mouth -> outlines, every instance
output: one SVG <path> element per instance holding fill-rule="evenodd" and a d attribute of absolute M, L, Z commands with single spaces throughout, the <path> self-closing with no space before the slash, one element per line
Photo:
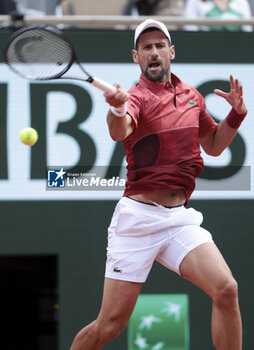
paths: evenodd
<path fill-rule="evenodd" d="M 155 71 L 160 67 L 160 63 L 157 61 L 153 61 L 149 63 L 148 67 L 150 71 Z"/>

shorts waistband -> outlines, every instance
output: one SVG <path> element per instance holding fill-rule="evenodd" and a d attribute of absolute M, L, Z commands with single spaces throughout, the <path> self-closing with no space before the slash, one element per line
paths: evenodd
<path fill-rule="evenodd" d="M 134 201 L 142 204 L 151 206 L 158 207 L 158 206 L 163 207 L 167 209 L 171 209 L 178 208 L 184 206 L 181 204 L 182 205 L 172 206 L 166 206 L 153 203 L 154 202 L 149 203 L 137 200 L 137 199 L 132 198 L 128 196 L 124 197 Z"/>

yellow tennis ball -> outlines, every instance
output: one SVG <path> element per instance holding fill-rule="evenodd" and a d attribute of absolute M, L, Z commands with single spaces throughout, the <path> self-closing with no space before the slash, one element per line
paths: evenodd
<path fill-rule="evenodd" d="M 20 132 L 19 137 L 23 144 L 31 146 L 35 144 L 36 143 L 38 139 L 38 135 L 37 131 L 33 128 L 27 127 L 28 128 L 23 128 Z"/>

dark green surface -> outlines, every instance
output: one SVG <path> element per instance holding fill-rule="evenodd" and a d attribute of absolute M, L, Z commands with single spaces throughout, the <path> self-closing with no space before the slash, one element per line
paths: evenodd
<path fill-rule="evenodd" d="M 0 254 L 57 254 L 59 261 L 60 328 L 60 350 L 68 349 L 75 334 L 81 327 L 95 318 L 99 309 L 102 295 L 107 229 L 115 203 L 114 201 L 78 201 L 12 202 L 0 202 L 1 221 Z M 242 311 L 244 330 L 244 349 L 251 349 L 254 343 L 252 310 L 254 309 L 254 276 L 252 271 L 253 265 L 254 224 L 252 218 L 254 205 L 254 201 L 234 201 L 228 200 L 212 201 L 191 201 L 192 206 L 204 213 L 204 227 L 212 232 L 215 240 L 225 257 L 239 283 L 240 302 Z M 156 263 L 153 268 L 147 282 L 142 289 L 142 293 L 185 293 L 189 295 L 190 311 L 190 326 L 191 350 L 208 350 L 212 349 L 210 333 L 210 299 L 202 292 L 173 273 Z M 104 348 L 113 350 L 127 350 L 127 344 L 126 331 L 120 337 Z"/>
<path fill-rule="evenodd" d="M 176 45 L 177 53 L 175 63 L 222 63 L 226 62 L 231 63 L 253 63 L 254 59 L 254 48 L 253 44 L 254 38 L 254 33 L 250 33 L 236 32 L 232 33 L 228 32 L 189 32 L 179 31 L 175 32 L 171 32 L 173 45 Z M 133 31 L 127 30 L 123 31 L 103 30 L 70 30 L 65 32 L 68 38 L 71 40 L 79 58 L 83 62 L 91 62 L 95 63 L 102 62 L 132 62 L 131 50 L 133 47 Z M 10 35 L 14 31 L 5 30 L 0 32 L 0 52 L 2 52 Z M 3 55 L 1 55 L 1 62 L 3 59 Z"/>

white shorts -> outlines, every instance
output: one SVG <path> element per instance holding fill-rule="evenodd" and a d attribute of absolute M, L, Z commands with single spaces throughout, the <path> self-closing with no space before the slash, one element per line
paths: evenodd
<path fill-rule="evenodd" d="M 178 207 L 168 208 L 158 205 L 153 205 L 142 203 L 126 197 L 122 197 L 115 209 L 108 231 L 108 241 L 105 277 L 122 280 L 136 282 L 145 282 L 155 260 L 169 269 L 178 273 L 180 265 L 185 256 L 193 249 L 201 244 L 208 242 L 213 242 L 211 234 L 206 230 L 200 227 L 203 220 L 202 214 L 192 208 L 187 209 L 183 206 Z"/>

